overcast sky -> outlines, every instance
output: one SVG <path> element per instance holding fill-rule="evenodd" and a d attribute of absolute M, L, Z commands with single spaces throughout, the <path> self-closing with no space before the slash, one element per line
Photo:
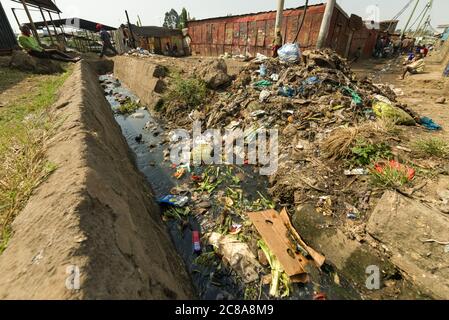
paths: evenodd
<path fill-rule="evenodd" d="M 162 25 L 165 12 L 174 7 L 179 13 L 184 6 L 190 12 L 191 16 L 200 19 L 211 17 L 222 16 L 229 14 L 242 14 L 276 9 L 276 0 L 195 0 L 114 0 L 91 0 L 87 1 L 55 0 L 62 12 L 62 18 L 78 17 L 117 27 L 126 20 L 124 10 L 129 11 L 131 22 L 135 23 L 139 14 L 144 25 Z M 338 4 L 349 14 L 354 13 L 368 20 L 372 20 L 377 6 L 380 20 L 392 19 L 410 0 L 337 0 Z M 435 28 L 438 24 L 449 24 L 449 0 L 434 0 L 434 6 L 432 12 L 432 24 Z M 7 14 L 14 29 L 17 30 L 17 24 L 11 12 L 12 6 L 20 9 L 21 5 L 10 0 L 0 0 Z M 286 0 L 286 8 L 296 7 L 304 5 L 305 0 Z M 22 11 L 17 11 L 20 22 L 27 22 L 26 14 Z M 428 0 L 421 0 L 416 15 L 420 14 Z M 411 6 L 401 18 L 401 25 L 405 24 L 406 17 L 411 13 Z M 39 12 L 31 12 L 36 22 L 42 20 Z M 326 1 L 320 0 L 310 0 L 311 4 L 321 3 Z"/>

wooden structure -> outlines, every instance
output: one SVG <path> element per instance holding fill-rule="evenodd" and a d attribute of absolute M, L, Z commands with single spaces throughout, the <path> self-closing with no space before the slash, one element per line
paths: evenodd
<path fill-rule="evenodd" d="M 17 42 L 14 34 L 8 19 L 1 3 L 0 4 L 0 55 L 2 54 L 6 54 L 10 53 L 13 49 L 17 48 Z"/>
<path fill-rule="evenodd" d="M 153 53 L 157 54 L 172 55 L 165 48 L 168 43 L 171 49 L 176 45 L 178 49 L 174 55 L 182 56 L 186 55 L 183 44 L 183 34 L 181 30 L 167 28 L 154 26 L 145 26 L 141 27 L 134 25 L 131 26 L 135 38 L 137 46 L 147 50 Z"/>

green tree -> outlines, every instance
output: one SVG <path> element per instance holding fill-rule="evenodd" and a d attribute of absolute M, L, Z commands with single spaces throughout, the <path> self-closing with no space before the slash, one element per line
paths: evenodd
<path fill-rule="evenodd" d="M 179 15 L 175 9 L 171 9 L 170 11 L 165 13 L 165 17 L 163 27 L 174 29 L 179 28 L 180 23 L 180 19 Z"/>
<path fill-rule="evenodd" d="M 179 18 L 179 28 L 182 29 L 187 27 L 187 24 L 189 15 L 186 9 L 184 8 L 183 7 L 181 14 Z"/>

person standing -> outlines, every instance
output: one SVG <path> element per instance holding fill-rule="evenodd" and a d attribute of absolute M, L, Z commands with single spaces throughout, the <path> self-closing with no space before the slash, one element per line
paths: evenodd
<path fill-rule="evenodd" d="M 103 25 L 99 24 L 97 24 L 96 28 L 99 33 L 100 33 L 100 37 L 102 41 L 103 45 L 101 55 L 100 53 L 100 58 L 102 58 L 106 53 L 108 49 L 112 51 L 115 55 L 119 55 L 119 54 L 113 45 L 111 41 L 111 36 L 107 30 L 105 29 Z"/>
<path fill-rule="evenodd" d="M 280 31 L 277 31 L 275 39 L 273 40 L 272 49 L 272 56 L 273 58 L 277 58 L 278 56 L 278 50 L 282 47 L 283 43 L 283 38 Z"/>

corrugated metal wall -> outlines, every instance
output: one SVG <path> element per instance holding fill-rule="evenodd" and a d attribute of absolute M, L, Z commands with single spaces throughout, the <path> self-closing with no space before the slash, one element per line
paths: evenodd
<path fill-rule="evenodd" d="M 193 55 L 216 56 L 226 53 L 239 54 L 248 54 L 255 56 L 257 52 L 270 56 L 274 34 L 276 11 L 245 15 L 208 19 L 197 21 L 189 21 L 188 26 L 189 34 L 192 40 L 191 49 Z M 311 49 L 315 47 L 318 37 L 325 8 L 324 4 L 309 7 L 304 22 L 303 27 L 297 39 L 295 39 L 299 25 L 303 17 L 303 8 L 284 10 L 284 15 L 282 32 L 285 42 L 293 42 L 298 41 L 302 49 Z M 366 56 L 370 55 L 374 47 L 372 43 L 372 35 L 365 27 L 355 32 L 351 42 L 350 35 L 351 31 L 349 22 L 350 18 L 337 6 L 333 15 L 330 29 L 328 35 L 326 46 L 333 49 L 343 56 L 346 54 L 346 50 L 349 45 L 349 56 L 353 55 L 358 47 L 362 47 Z"/>
<path fill-rule="evenodd" d="M 17 47 L 17 44 L 15 36 L 9 23 L 8 19 L 4 10 L 1 3 L 0 4 L 0 51 L 9 50 L 13 49 Z"/>
<path fill-rule="evenodd" d="M 188 23 L 189 34 L 192 39 L 191 48 L 193 54 L 209 56 L 216 56 L 224 53 L 241 54 L 248 53 L 252 55 L 259 53 L 270 55 L 274 34 L 276 12 L 269 12 L 239 16 L 234 16 L 219 18 L 196 21 L 192 21 Z M 303 28 L 298 38 L 302 48 L 309 48 L 314 46 L 317 40 L 325 7 L 324 5 L 317 5 L 309 8 L 304 22 Z M 302 9 L 284 10 L 284 15 L 282 32 L 285 42 L 294 42 L 298 26 L 301 21 L 303 13 Z"/>

